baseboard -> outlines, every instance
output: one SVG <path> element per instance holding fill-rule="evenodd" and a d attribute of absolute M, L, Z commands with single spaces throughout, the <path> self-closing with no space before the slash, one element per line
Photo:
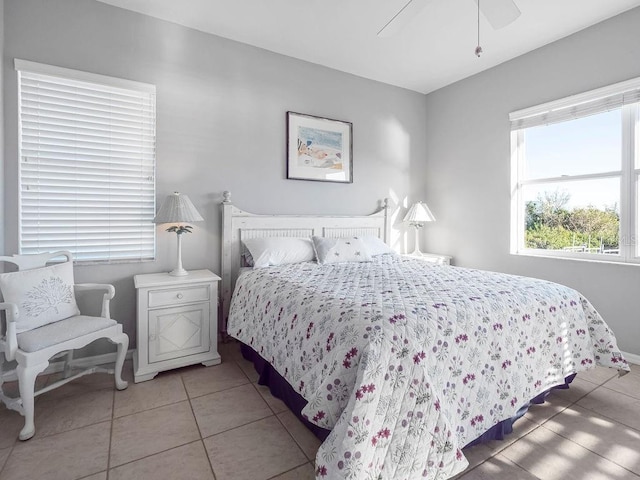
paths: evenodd
<path fill-rule="evenodd" d="M 621 352 L 625 359 L 630 363 L 640 366 L 640 355 L 625 352 Z"/>
<path fill-rule="evenodd" d="M 108 364 L 115 364 L 117 353 L 115 352 L 110 353 L 74 359 L 73 362 L 74 367 L 83 368 L 88 368 L 99 365 Z M 40 375 L 44 375 L 62 372 L 64 367 L 64 361 L 52 361 L 49 365 Z M 6 382 L 18 380 L 16 376 L 13 372 L 5 376 L 3 380 Z M 134 350 L 132 349 L 127 351 L 125 358 L 125 360 L 132 359 Z"/>

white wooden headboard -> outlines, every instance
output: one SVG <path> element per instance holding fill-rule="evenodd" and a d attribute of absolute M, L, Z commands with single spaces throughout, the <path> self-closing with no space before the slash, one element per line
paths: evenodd
<path fill-rule="evenodd" d="M 222 305 L 222 331 L 225 335 L 231 297 L 241 265 L 242 241 L 251 238 L 279 236 L 280 237 L 308 237 L 315 236 L 332 237 L 361 236 L 368 235 L 375 236 L 389 243 L 391 226 L 388 210 L 388 200 L 384 199 L 380 208 L 372 214 L 361 216 L 307 215 L 263 215 L 253 214 L 240 210 L 231 203 L 231 194 L 227 191 L 223 192 L 222 212 L 222 282 L 221 297 Z"/>

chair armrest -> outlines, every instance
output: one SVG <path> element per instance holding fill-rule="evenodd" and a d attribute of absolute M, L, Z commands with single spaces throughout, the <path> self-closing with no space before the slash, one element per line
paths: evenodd
<path fill-rule="evenodd" d="M 105 291 L 103 297 L 101 317 L 110 318 L 109 302 L 115 295 L 115 286 L 108 284 L 88 284 L 75 284 L 74 287 L 77 291 Z"/>
<path fill-rule="evenodd" d="M 3 310 L 7 311 L 7 321 L 10 322 L 15 322 L 17 318 L 18 314 L 18 309 L 17 305 L 13 303 L 3 302 L 1 303 L 0 304 L 0 310 Z"/>
<path fill-rule="evenodd" d="M 17 304 L 6 302 L 2 302 L 0 305 L 0 310 L 6 310 L 6 322 L 5 345 L 4 352 L 5 358 L 9 361 L 14 360 L 18 345 L 17 344 L 17 339 L 16 324 L 19 312 Z"/>
<path fill-rule="evenodd" d="M 85 283 L 83 284 L 74 284 L 74 288 L 80 291 L 105 290 L 109 296 L 109 300 L 115 297 L 115 287 L 110 284 L 101 284 Z"/>

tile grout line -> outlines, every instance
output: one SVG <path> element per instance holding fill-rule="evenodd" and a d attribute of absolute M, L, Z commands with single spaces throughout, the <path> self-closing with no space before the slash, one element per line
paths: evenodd
<path fill-rule="evenodd" d="M 292 468 L 293 469 L 281 472 L 272 477 L 270 477 L 271 479 L 295 469 L 296 469 L 310 462 L 306 454 L 302 448 L 280 419 L 271 407 L 262 396 L 260 392 L 257 388 L 258 383 L 252 381 L 240 365 L 238 360 L 232 360 L 238 367 L 249 381 L 252 386 L 261 399 L 267 406 L 272 413 L 273 414 L 260 419 L 249 422 L 243 425 L 234 427 L 210 436 L 208 438 L 239 428 L 261 421 L 267 418 L 275 417 L 282 427 L 287 433 L 301 453 L 305 460 L 305 462 Z"/>
<path fill-rule="evenodd" d="M 5 469 L 14 450 L 16 445 L 17 445 L 17 441 L 15 438 L 13 443 L 10 447 L 6 447 L 10 449 L 9 453 L 6 458 L 3 464 L 0 468 L 0 478 L 2 478 L 2 473 Z"/>
<path fill-rule="evenodd" d="M 251 383 L 254 389 L 261 399 L 267 406 L 273 414 L 274 415 L 276 416 L 280 413 L 284 413 L 282 412 L 276 412 L 266 400 L 260 391 L 257 386 L 259 384 L 255 383 Z M 273 397 L 276 398 L 278 397 Z"/>
<path fill-rule="evenodd" d="M 616 424 L 630 428 L 635 431 L 640 431 L 640 430 L 634 428 L 612 418 L 606 416 L 594 410 L 578 405 L 578 402 L 592 393 L 601 387 L 607 388 L 603 384 L 602 384 L 584 395 L 564 409 L 563 411 L 573 406 L 576 406 L 583 409 L 588 410 L 610 420 Z M 640 478 L 640 476 L 636 473 L 624 466 L 619 464 L 615 461 L 596 452 L 587 447 L 576 442 L 570 438 L 563 435 L 562 433 L 556 432 L 548 428 L 541 424 L 540 426 L 544 427 L 548 431 L 568 440 L 577 445 L 595 454 L 632 473 Z M 613 391 L 617 393 L 622 393 L 613 390 L 606 388 L 610 391 Z M 554 417 L 550 417 L 548 420 L 555 417 L 555 414 Z"/>
<path fill-rule="evenodd" d="M 201 439 L 204 440 L 235 429 L 263 420 L 272 416 L 277 416 L 277 414 L 272 410 L 268 404 L 260 394 L 259 391 L 257 392 L 261 399 L 272 413 L 264 416 L 236 426 L 228 428 L 207 436 L 203 436 L 198 423 L 196 415 L 191 402 L 193 400 L 201 398 L 205 396 L 211 395 L 234 389 L 238 389 L 247 385 L 254 385 L 253 383 L 245 384 L 240 385 L 217 391 L 207 394 L 191 398 L 191 397 L 188 398 L 200 435 Z M 186 391 L 186 385 L 185 388 Z"/>
<path fill-rule="evenodd" d="M 540 425 L 542 427 L 549 432 L 559 436 L 584 449 L 594 454 L 599 457 L 608 461 L 631 473 L 640 479 L 640 475 L 626 467 L 618 463 L 612 459 L 605 456 L 587 447 L 560 433 Z M 623 425 L 618 422 L 614 422 L 620 425 Z"/>
<path fill-rule="evenodd" d="M 266 480 L 277 480 L 278 477 L 282 475 L 286 474 L 306 465 L 310 463 L 311 462 L 307 460 L 306 462 L 302 464 L 292 468 L 283 472 L 281 472 L 271 477 L 267 477 L 269 478 Z"/>
<path fill-rule="evenodd" d="M 159 409 L 185 402 L 189 401 L 189 397 L 183 399 L 160 405 L 152 407 L 132 413 L 115 417 L 114 416 L 114 420 L 118 420 L 124 418 Z"/>
<path fill-rule="evenodd" d="M 272 412 L 274 417 L 275 416 L 278 421 L 289 435 L 307 460 L 307 463 L 315 460 L 308 459 L 307 455 L 302 447 L 281 420 L 279 416 L 281 414 L 291 410 L 288 408 L 282 412 L 276 413 L 275 411 L 264 398 L 261 393 L 258 389 L 257 385 L 260 385 L 256 382 L 251 381 L 251 385 L 255 388 L 254 389 Z M 236 362 L 247 378 L 249 377 L 239 365 L 239 362 L 236 359 Z M 278 398 L 275 395 L 274 398 Z M 293 468 L 299 468 L 299 466 Z M 278 399 L 281 401 L 283 400 Z M 269 417 L 264 417 L 267 418 Z"/>
<path fill-rule="evenodd" d="M 599 386 L 613 392 L 614 392 L 618 394 L 623 395 L 627 397 L 632 398 L 636 400 L 640 401 L 640 398 L 633 395 L 628 394 L 608 387 L 605 384 L 609 382 L 604 382 L 606 383 Z"/>
<path fill-rule="evenodd" d="M 609 418 L 591 409 L 577 405 L 578 401 L 587 396 L 605 384 L 608 380 L 599 385 L 588 393 L 584 395 L 544 421 L 543 423 L 539 424 L 532 430 L 515 441 L 501 449 L 493 455 L 479 464 L 471 470 L 473 470 L 483 463 L 499 454 L 520 440 L 525 438 L 534 431 L 540 428 L 543 428 L 547 431 L 557 435 L 590 452 L 610 462 L 640 478 L 636 473 L 608 458 L 601 455 L 563 435 L 544 426 L 545 423 L 559 415 L 566 410 L 575 405 L 598 414 L 606 418 Z M 515 464 L 535 477 L 535 475 L 516 461 L 509 459 Z M 613 419 L 611 420 L 620 425 L 626 425 Z"/>
<path fill-rule="evenodd" d="M 198 442 L 202 445 L 214 480 L 216 479 L 216 477 L 212 462 L 206 447 L 204 444 L 204 440 L 197 417 L 194 410 L 189 393 L 183 378 L 182 373 L 180 373 L 180 379 L 186 394 L 187 398 L 198 432 L 199 438 Z"/>
<path fill-rule="evenodd" d="M 114 387 L 112 392 L 113 398 L 111 419 L 109 420 L 110 424 L 110 436 L 107 467 L 107 478 L 109 477 L 109 473 L 112 469 L 135 462 L 139 460 L 183 446 L 191 443 L 200 442 L 205 450 L 213 476 L 214 480 L 216 479 L 212 464 L 205 446 L 204 445 L 204 439 L 200 430 L 191 401 L 192 397 L 189 394 L 185 384 L 181 373 L 179 373 L 180 379 L 186 394 L 186 399 L 180 400 L 166 404 L 150 408 L 115 418 L 115 400 L 116 390 Z M 180 445 L 132 460 L 123 464 L 112 467 L 110 457 L 113 432 L 113 422 L 118 419 L 177 404 L 188 401 L 197 427 L 200 439 Z M 254 384 L 247 378 L 247 382 L 242 384 L 222 389 L 206 394 L 193 397 L 193 399 L 200 398 L 204 396 L 225 391 L 236 388 L 242 387 L 248 384 Z M 217 433 L 206 438 L 212 437 L 228 431 L 248 425 L 272 416 L 276 416 L 274 413 L 248 423 L 231 428 Z M 107 422 L 105 420 L 61 432 L 57 432 L 41 438 L 51 437 L 51 436 L 69 432 L 101 423 Z M 247 376 L 242 369 L 238 366 L 238 367 L 246 379 Z M 68 398 L 74 395 L 79 395 L 83 393 L 77 393 L 63 398 Z M 14 447 L 18 442 L 14 441 Z M 103 471 L 88 475 L 90 476 Z M 99 390 L 107 390 L 106 386 L 105 388 Z M 267 407 L 271 410 L 267 403 Z"/>
<path fill-rule="evenodd" d="M 520 417 L 534 424 L 535 426 L 525 434 L 517 438 L 513 441 L 504 445 L 487 458 L 486 458 L 470 469 L 462 472 L 456 478 L 463 480 L 465 475 L 479 467 L 486 462 L 500 454 L 505 450 L 513 445 L 517 442 L 525 438 L 536 430 L 543 426 L 543 424 L 561 413 L 576 403 L 577 402 L 572 402 L 561 410 L 545 420 L 544 422 L 538 423 L 532 420 L 528 419 L 524 416 Z M 514 462 L 512 462 L 536 478 L 539 478 L 522 466 Z M 544 403 L 547 403 L 545 397 L 545 402 L 539 405 L 545 408 Z M 548 404 L 546 408 L 550 408 Z M 516 420 L 513 425 L 518 421 Z M 498 440 L 502 442 L 504 440 Z"/>
<path fill-rule="evenodd" d="M 525 434 L 511 442 L 505 445 L 497 451 L 490 456 L 467 471 L 461 472 L 462 477 L 461 475 L 460 479 L 464 480 L 463 477 L 468 473 L 474 470 L 491 459 L 502 453 L 502 452 L 527 436 L 542 426 L 533 422 L 536 426 Z M 519 467 L 531 474 L 530 472 L 520 465 L 519 466 L 516 462 L 512 462 Z"/>
<path fill-rule="evenodd" d="M 304 450 L 289 430 L 280 419 L 279 414 L 275 412 L 271 406 L 266 401 L 260 392 L 257 387 L 258 382 L 253 382 L 249 379 L 255 390 L 261 398 L 267 405 L 269 409 L 273 412 L 273 415 L 281 425 L 287 433 L 297 447 L 301 452 L 306 460 L 305 463 L 309 463 L 313 460 L 309 460 L 305 451 Z M 237 360 L 234 360 L 243 373 L 249 378 L 242 368 Z M 291 410 L 287 408 L 284 412 L 279 413 L 284 413 Z M 304 464 L 295 467 L 291 470 L 298 468 Z M 277 476 L 287 472 L 282 472 L 275 476 Z M 254 369 L 255 367 L 252 365 Z"/>
<path fill-rule="evenodd" d="M 202 437 L 203 440 L 205 440 L 219 435 L 225 433 L 235 430 L 239 428 L 245 427 L 254 423 L 256 423 L 271 417 L 276 417 L 278 416 L 272 413 L 266 416 L 262 417 L 258 419 L 255 419 L 243 424 L 234 426 L 205 437 Z M 296 444 L 297 446 L 297 441 Z"/>
<path fill-rule="evenodd" d="M 105 419 L 92 421 L 89 423 L 71 428 L 58 431 L 53 431 L 49 433 L 41 433 L 36 431 L 38 435 L 36 439 L 42 439 L 57 435 L 68 433 L 72 432 L 76 430 L 92 426 L 102 423 L 111 422 L 113 415 L 110 420 L 109 418 Z M 64 399 L 68 399 L 70 397 L 64 397 Z M 113 407 L 112 409 L 112 416 L 113 414 Z M 33 438 L 36 438 L 35 434 Z"/>
<path fill-rule="evenodd" d="M 115 412 L 115 398 L 117 389 L 114 386 L 112 394 L 112 412 L 110 424 L 110 429 L 109 442 L 107 456 L 106 480 L 109 480 L 110 473 L 111 455 L 111 448 L 113 439 L 113 435 Z"/>
<path fill-rule="evenodd" d="M 582 405 L 578 405 L 576 402 L 576 405 L 584 409 L 595 413 L 609 420 L 613 421 L 626 427 L 630 428 L 635 431 L 640 432 L 640 429 L 633 426 L 627 424 L 619 420 L 617 420 L 611 417 L 591 408 Z M 620 392 L 615 391 L 607 388 L 608 391 L 612 392 L 619 393 L 626 396 L 626 397 L 634 399 L 640 402 L 640 399 L 629 395 L 623 394 Z"/>
<path fill-rule="evenodd" d="M 148 458 L 168 452 L 172 450 L 190 445 L 195 443 L 202 442 L 202 439 L 196 439 L 183 444 L 172 447 L 153 453 L 146 455 L 136 459 L 127 461 L 127 462 L 110 467 L 109 471 L 119 468 L 123 466 L 129 465 Z M 91 474 L 88 476 L 95 475 L 96 474 Z"/>
<path fill-rule="evenodd" d="M 274 415 L 277 420 L 281 425 L 283 428 L 291 438 L 302 454 L 306 460 L 305 464 L 306 463 L 310 462 L 304 450 L 299 444 L 293 435 L 282 421 L 279 416 L 274 414 Z M 301 465 L 297 465 L 299 466 L 295 468 L 297 468 Z M 293 416 L 297 419 L 297 417 Z"/>

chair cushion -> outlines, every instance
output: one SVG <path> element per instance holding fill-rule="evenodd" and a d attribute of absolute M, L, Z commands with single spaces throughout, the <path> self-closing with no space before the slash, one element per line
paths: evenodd
<path fill-rule="evenodd" d="M 80 314 L 74 294 L 73 262 L 65 262 L 51 266 L 8 273 L 0 274 L 0 288 L 5 302 L 13 303 L 18 306 L 18 316 L 16 324 L 17 334 L 54 322 Z"/>
<path fill-rule="evenodd" d="M 21 333 L 17 335 L 18 346 L 20 350 L 27 352 L 33 352 L 83 336 L 112 326 L 118 323 L 114 320 L 101 317 L 95 317 L 78 315 L 53 323 L 48 324 L 38 328 Z"/>

